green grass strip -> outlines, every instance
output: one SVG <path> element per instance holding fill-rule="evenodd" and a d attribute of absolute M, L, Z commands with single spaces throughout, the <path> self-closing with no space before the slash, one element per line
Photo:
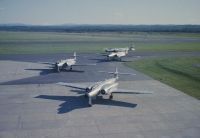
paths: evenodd
<path fill-rule="evenodd" d="M 149 51 L 154 52 L 169 51 L 177 51 L 181 52 L 180 51 L 184 52 L 185 50 L 185 52 L 200 51 L 200 42 L 179 42 L 177 43 L 158 43 L 152 44 L 154 43 L 142 44 L 143 43 L 139 44 L 138 43 L 137 50 L 138 51 Z"/>
<path fill-rule="evenodd" d="M 182 57 L 180 58 L 166 58 L 160 59 L 156 58 L 152 59 L 143 59 L 127 63 L 124 63 L 128 66 L 144 73 L 155 79 L 160 81 L 181 91 L 198 99 L 200 99 L 200 58 L 198 57 Z"/>

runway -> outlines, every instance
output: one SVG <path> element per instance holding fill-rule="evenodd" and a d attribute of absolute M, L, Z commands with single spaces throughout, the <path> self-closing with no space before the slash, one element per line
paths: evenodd
<path fill-rule="evenodd" d="M 46 137 L 51 138 L 62 138 L 66 137 L 73 138 L 106 138 L 110 137 L 121 138 L 121 137 L 128 138 L 153 138 L 196 137 L 200 137 L 200 104 L 199 100 L 193 98 L 183 93 L 157 81 L 141 73 L 126 67 L 120 62 L 105 62 L 102 57 L 95 54 L 81 54 L 78 58 L 78 62 L 97 63 L 97 66 L 79 68 L 75 67 L 73 72 L 67 72 L 56 73 L 51 71 L 48 65 L 38 62 L 55 61 L 66 56 L 63 54 L 51 54 L 53 55 L 33 56 L 28 55 L 10 56 L 1 56 L 0 65 L 1 68 L 0 77 L 0 138 L 42 138 Z M 78 91 L 74 89 L 54 84 L 60 81 L 78 83 L 84 85 L 88 85 L 95 81 L 103 80 L 112 76 L 106 74 L 98 73 L 98 71 L 113 71 L 117 66 L 120 72 L 136 73 L 136 76 L 120 76 L 120 83 L 119 87 L 134 90 L 140 90 L 153 91 L 153 94 L 143 94 L 139 95 L 127 94 L 115 94 L 113 100 L 108 100 L 107 96 L 103 97 L 99 96 L 92 107 L 88 107 L 88 101 L 83 95 L 83 91 Z M 151 54 L 144 56 L 140 53 L 141 58 L 155 56 L 155 54 Z M 134 61 L 137 57 L 131 57 Z M 68 57 L 72 54 L 65 54 Z M 128 58 L 123 60 L 130 60 Z"/>

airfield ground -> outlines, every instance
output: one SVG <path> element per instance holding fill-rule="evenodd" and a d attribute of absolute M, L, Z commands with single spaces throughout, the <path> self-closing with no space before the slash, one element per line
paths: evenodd
<path fill-rule="evenodd" d="M 97 63 L 95 67 L 74 67 L 75 71 L 71 72 L 66 71 L 60 73 L 56 73 L 51 70 L 48 65 L 40 63 L 43 62 L 53 62 L 61 58 L 70 57 L 72 53 L 56 54 L 25 54 L 13 53 L 9 56 L 8 53 L 0 55 L 0 68 L 1 66 L 0 78 L 0 138 L 36 138 L 42 138 L 46 137 L 50 138 L 61 137 L 77 138 L 84 137 L 91 138 L 95 137 L 100 138 L 116 137 L 133 138 L 133 137 L 140 138 L 173 138 L 192 137 L 196 138 L 200 137 L 200 101 L 149 77 L 139 72 L 125 66 L 120 62 L 106 62 L 102 56 L 96 53 L 91 54 L 79 53 L 78 62 Z M 88 102 L 81 92 L 74 89 L 56 85 L 56 83 L 60 81 L 78 83 L 85 85 L 91 84 L 92 82 L 101 80 L 112 77 L 106 74 L 97 73 L 98 70 L 113 71 L 117 65 L 120 72 L 128 72 L 138 74 L 134 77 L 128 76 L 120 76 L 120 88 L 138 90 L 153 91 L 153 94 L 143 94 L 139 95 L 127 94 L 115 94 L 113 100 L 108 100 L 107 96 L 103 97 L 99 96 L 92 107 L 88 107 Z M 168 51 L 142 51 L 142 50 L 123 60 L 125 61 L 136 60 L 139 58 L 166 57 L 176 57 L 199 56 L 198 50 Z M 186 42 L 191 41 L 197 43 L 200 37 L 184 36 L 169 36 L 170 39 L 165 38 L 159 39 L 159 43 L 168 43 Z M 155 40 L 158 42 L 157 37 L 149 36 L 152 39 L 145 39 L 146 43 Z M 11 44 L 10 41 L 5 43 L 13 46 L 20 45 L 21 40 Z M 1 40 L 0 45 L 4 48 L 5 40 Z M 137 37 L 138 43 L 142 41 L 142 37 Z M 125 41 L 127 45 L 131 38 Z M 37 41 L 38 45 L 42 42 Z"/>
<path fill-rule="evenodd" d="M 16 138 L 31 137 L 64 137 L 95 137 L 99 138 L 112 137 L 146 137 L 150 138 L 161 137 L 200 137 L 200 124 L 199 120 L 200 114 L 200 101 L 168 86 L 152 79 L 138 72 L 124 66 L 119 62 L 104 62 L 101 60 L 94 60 L 94 57 L 101 58 L 94 54 L 80 54 L 84 57 L 79 59 L 79 62 L 83 61 L 88 62 L 96 62 L 101 61 L 94 67 L 73 68 L 77 71 L 71 72 L 62 72 L 59 74 L 50 71 L 49 66 L 35 62 L 41 58 L 38 56 L 23 55 L 25 60 L 20 61 L 20 55 L 15 55 L 15 59 L 3 60 L 0 61 L 1 70 L 0 87 L 0 137 L 5 138 L 18 137 Z M 143 94 L 139 95 L 125 94 L 127 95 L 119 94 L 114 95 L 114 99 L 110 101 L 107 96 L 98 98 L 94 103 L 93 107 L 88 107 L 88 101 L 84 97 L 81 91 L 57 85 L 55 83 L 60 81 L 81 83 L 86 85 L 91 84 L 93 80 L 96 81 L 110 77 L 106 74 L 97 73 L 98 70 L 112 71 L 116 65 L 119 69 L 119 71 L 126 72 L 136 73 L 137 75 L 133 77 L 127 76 L 121 76 L 120 81 L 120 88 L 139 90 L 153 91 L 153 94 Z M 43 59 L 54 58 L 54 55 L 49 55 Z"/>

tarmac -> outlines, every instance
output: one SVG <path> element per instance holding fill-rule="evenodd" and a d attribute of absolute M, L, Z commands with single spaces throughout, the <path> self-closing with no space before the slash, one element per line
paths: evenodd
<path fill-rule="evenodd" d="M 77 138 L 137 138 L 186 138 L 190 137 L 195 138 L 200 138 L 200 101 L 177 90 L 159 82 L 141 73 L 126 67 L 120 62 L 106 62 L 102 57 L 95 54 L 81 54 L 78 58 L 78 63 L 99 63 L 95 66 L 87 67 L 74 67 L 75 72 L 66 71 L 59 73 L 53 72 L 49 66 L 40 62 L 51 62 L 65 56 L 64 54 L 53 54 L 51 55 L 35 56 L 26 55 L 4 56 L 0 56 L 0 65 L 1 69 L 0 76 L 0 138 Z M 107 96 L 99 96 L 94 102 L 93 107 L 88 107 L 88 99 L 83 96 L 83 92 L 75 89 L 54 84 L 61 81 L 66 82 L 71 82 L 84 85 L 88 85 L 95 81 L 103 80 L 112 76 L 97 71 L 114 71 L 117 66 L 120 72 L 124 72 L 135 73 L 135 76 L 120 76 L 119 87 L 137 91 L 152 91 L 154 94 L 115 94 L 113 100 L 109 100 Z M 155 54 L 146 55 L 138 55 L 134 58 L 155 56 Z"/>

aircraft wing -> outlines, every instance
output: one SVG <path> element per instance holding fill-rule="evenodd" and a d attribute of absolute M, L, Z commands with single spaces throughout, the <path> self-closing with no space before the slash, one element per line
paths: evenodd
<path fill-rule="evenodd" d="M 71 66 L 93 66 L 97 64 L 91 64 L 93 63 L 89 64 L 75 64 Z"/>
<path fill-rule="evenodd" d="M 122 89 L 117 89 L 111 92 L 112 93 L 126 94 L 151 94 L 154 92 L 148 91 L 132 90 Z"/>
<path fill-rule="evenodd" d="M 69 83 L 61 82 L 60 82 L 56 83 L 56 84 L 69 87 L 83 90 L 86 90 L 86 86 L 81 85 L 77 84 Z"/>

